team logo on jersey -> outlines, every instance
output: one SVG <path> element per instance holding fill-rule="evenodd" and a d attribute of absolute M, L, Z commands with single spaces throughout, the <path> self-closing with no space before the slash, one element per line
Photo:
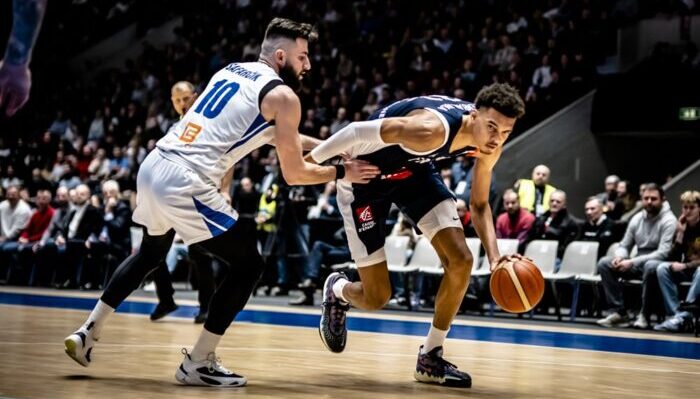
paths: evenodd
<path fill-rule="evenodd" d="M 372 212 L 370 205 L 358 208 L 355 211 L 360 225 L 357 232 L 363 232 L 368 230 L 374 227 L 376 223 L 375 224 Z"/>
<path fill-rule="evenodd" d="M 182 134 L 180 135 L 179 140 L 184 142 L 189 143 L 193 142 L 201 131 L 202 127 L 196 124 L 189 122 L 186 126 Z"/>
<path fill-rule="evenodd" d="M 370 206 L 367 206 L 356 209 L 356 213 L 360 222 L 369 222 L 373 221 L 373 215 Z"/>

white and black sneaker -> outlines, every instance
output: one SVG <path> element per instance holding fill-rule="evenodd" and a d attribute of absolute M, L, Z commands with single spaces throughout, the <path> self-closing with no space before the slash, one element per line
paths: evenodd
<path fill-rule="evenodd" d="M 193 361 L 187 350 L 183 348 L 182 352 L 185 357 L 178 369 L 175 376 L 178 381 L 185 385 L 205 386 L 226 388 L 239 387 L 244 386 L 248 380 L 245 377 L 238 375 L 227 369 L 222 365 L 219 358 L 217 358 L 214 352 L 208 354 L 207 359 L 197 362 Z"/>
<path fill-rule="evenodd" d="M 87 367 L 91 364 L 91 353 L 95 343 L 98 340 L 93 337 L 93 332 L 94 322 L 90 322 L 87 326 L 83 326 L 72 334 L 65 338 L 64 342 L 66 354 L 82 366 Z"/>

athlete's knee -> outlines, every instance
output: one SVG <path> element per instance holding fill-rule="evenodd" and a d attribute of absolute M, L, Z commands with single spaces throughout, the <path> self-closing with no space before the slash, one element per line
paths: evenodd
<path fill-rule="evenodd" d="M 447 252 L 444 261 L 443 267 L 446 274 L 467 279 L 471 273 L 472 267 L 474 260 L 472 254 L 467 250 L 460 250 L 454 249 Z"/>

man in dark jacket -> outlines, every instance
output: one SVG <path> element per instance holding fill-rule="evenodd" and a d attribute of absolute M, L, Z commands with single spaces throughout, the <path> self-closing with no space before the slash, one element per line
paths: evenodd
<path fill-rule="evenodd" d="M 580 222 L 567 211 L 566 204 L 566 195 L 564 191 L 560 190 L 555 190 L 550 197 L 549 210 L 536 219 L 535 223 L 528 236 L 524 244 L 519 247 L 522 254 L 528 243 L 534 240 L 555 240 L 559 242 L 557 258 L 560 260 L 566 247 L 569 243 L 578 239 Z"/>
<path fill-rule="evenodd" d="M 588 198 L 585 204 L 585 209 L 586 219 L 581 228 L 581 235 L 580 240 L 585 241 L 595 241 L 599 243 L 598 255 L 598 259 L 605 255 L 608 249 L 614 240 L 613 229 L 614 224 L 613 220 L 604 213 L 604 208 L 602 200 L 598 196 Z"/>
<path fill-rule="evenodd" d="M 76 287 L 78 283 L 77 271 L 82 263 L 86 250 L 85 243 L 92 234 L 99 235 L 103 225 L 103 217 L 99 209 L 89 203 L 90 191 L 87 185 L 81 184 L 76 189 L 76 194 L 74 206 L 67 214 L 54 233 L 52 239 L 37 249 L 37 263 L 43 265 L 42 269 L 48 269 L 48 264 L 52 263 L 57 264 L 57 268 L 55 282 L 58 287 L 65 288 Z"/>
<path fill-rule="evenodd" d="M 131 248 L 130 230 L 131 220 L 131 208 L 121 200 L 120 188 L 118 182 L 114 180 L 107 180 L 102 185 L 103 207 L 102 211 L 104 224 L 99 235 L 91 235 L 86 242 L 87 254 L 80 278 L 82 289 L 97 289 L 107 273 L 103 265 L 107 265 L 106 258 L 109 255 L 113 256 L 118 264 L 129 255 Z"/>

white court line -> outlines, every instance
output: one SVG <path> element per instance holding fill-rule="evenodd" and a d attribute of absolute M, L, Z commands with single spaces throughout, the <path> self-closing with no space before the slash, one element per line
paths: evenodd
<path fill-rule="evenodd" d="M 674 373 L 692 375 L 700 375 L 700 371 L 689 371 L 666 369 L 659 369 L 617 366 L 604 365 L 598 364 L 578 364 L 554 362 L 481 357 L 465 356 L 449 356 L 453 359 L 461 359 L 473 361 L 500 362 L 543 365 L 586 368 L 597 368 L 619 370 L 626 370 L 659 373 Z M 217 350 L 229 351 L 258 352 L 295 353 L 320 354 L 329 352 L 325 350 L 295 349 L 255 347 L 218 347 Z M 189 345 L 181 344 L 165 345 L 143 344 L 118 344 L 100 343 L 99 347 L 126 348 L 131 348 L 138 349 L 147 348 L 168 349 L 188 347 Z M 415 354 L 405 354 L 378 352 L 356 351 L 348 352 L 348 356 L 361 356 L 365 357 L 369 356 L 392 357 L 415 357 Z M 53 342 L 3 342 L 2 345 L 15 345 L 19 346 L 28 345 L 61 346 Z"/>

